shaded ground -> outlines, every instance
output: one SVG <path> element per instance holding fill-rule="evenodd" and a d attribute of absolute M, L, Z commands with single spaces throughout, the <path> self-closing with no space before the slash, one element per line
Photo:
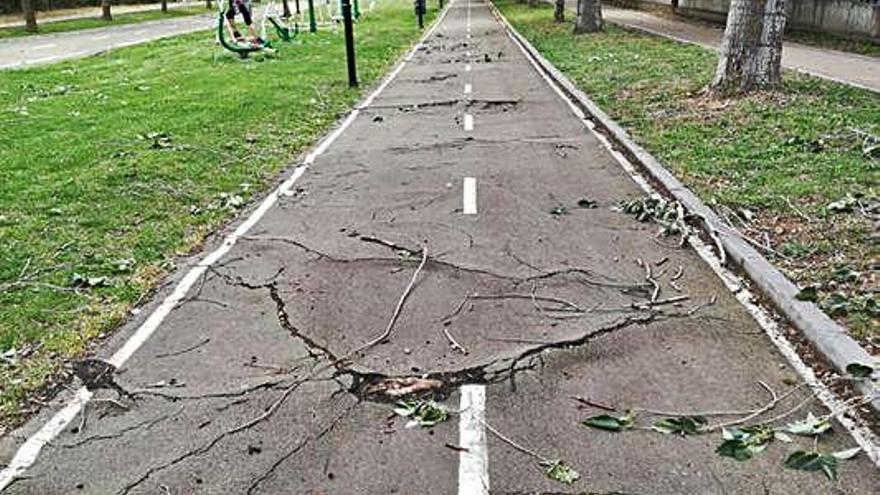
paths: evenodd
<path fill-rule="evenodd" d="M 688 439 L 639 431 L 615 437 L 577 424 L 590 414 L 568 395 L 588 396 L 617 404 L 682 409 L 757 407 L 768 399 L 758 380 L 782 394 L 800 382 L 750 316 L 693 251 L 658 244 L 655 225 L 640 223 L 610 207 L 643 194 L 606 150 L 527 63 L 482 2 L 454 1 L 447 19 L 399 75 L 241 241 L 213 268 L 126 365 L 119 381 L 133 390 L 161 382 L 164 386 L 121 413 L 105 403 L 93 404 L 83 428 L 75 422 L 46 448 L 35 466 L 7 489 L 8 494 L 80 491 L 87 493 L 457 493 L 456 415 L 432 429 L 406 429 L 380 387 L 391 377 L 438 380 L 434 395 L 456 409 L 458 386 L 483 383 L 488 389 L 487 421 L 529 447 L 566 460 L 584 475 L 573 487 L 550 482 L 530 458 L 492 437 L 488 445 L 492 493 L 583 492 L 670 493 L 871 493 L 880 478 L 866 455 L 846 463 L 834 488 L 818 474 L 782 469 L 780 462 L 788 449 L 809 447 L 809 439 L 772 447 L 758 459 L 743 464 L 712 453 L 720 434 Z M 463 177 L 477 179 L 477 214 L 461 212 Z M 838 426 L 818 443 L 823 451 L 853 444 Z M 661 286 L 658 296 L 637 259 L 650 263 Z M 142 320 L 141 316 L 107 344 L 115 350 Z M 5 438 L 9 453 L 34 424 Z M 473 17 L 473 38 L 464 37 L 467 17 Z M 447 333 L 469 352 L 452 349 Z M 677 304 L 661 302 L 677 295 L 689 295 Z M 669 283 L 681 266 L 678 289 Z M 786 409 L 802 399 L 796 390 Z M 597 207 L 577 207 L 585 197 Z M 374 339 L 389 329 L 386 343 Z M 473 117 L 473 131 L 462 127 Z"/>

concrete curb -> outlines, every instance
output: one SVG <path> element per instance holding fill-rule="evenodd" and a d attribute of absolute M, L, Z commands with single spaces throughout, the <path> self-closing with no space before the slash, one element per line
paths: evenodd
<path fill-rule="evenodd" d="M 794 297 L 799 291 L 798 287 L 716 215 L 717 214 L 684 185 L 655 158 L 633 140 L 623 128 L 614 121 L 560 71 L 541 55 L 539 51 L 513 27 L 495 6 L 490 5 L 509 32 L 525 49 L 550 78 L 560 86 L 564 93 L 591 118 L 597 126 L 605 131 L 614 144 L 650 177 L 660 189 L 679 202 L 691 213 L 702 217 L 710 230 L 718 237 L 728 260 L 741 269 L 774 306 L 824 357 L 840 374 L 846 374 L 845 367 L 853 362 L 874 366 L 876 361 L 839 325 L 830 318 L 813 303 L 798 300 Z M 871 380 L 861 380 L 855 383 L 860 392 L 873 398 L 871 404 L 875 411 L 880 412 L 880 394 Z M 877 379 L 880 374 L 876 369 L 872 378 Z"/>

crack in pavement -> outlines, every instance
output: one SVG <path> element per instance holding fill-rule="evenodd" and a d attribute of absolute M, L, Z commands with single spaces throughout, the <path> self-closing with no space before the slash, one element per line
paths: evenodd
<path fill-rule="evenodd" d="M 257 492 L 258 486 L 275 474 L 277 468 L 284 462 L 298 453 L 310 443 L 321 440 L 324 437 L 332 433 L 341 421 L 346 417 L 358 406 L 362 403 L 358 400 L 348 407 L 339 415 L 326 427 L 319 431 L 317 435 L 313 435 L 308 437 L 297 445 L 291 450 L 281 456 L 270 466 L 268 470 L 254 480 L 248 488 L 246 493 L 250 495 Z"/>
<path fill-rule="evenodd" d="M 133 425 L 124 428 L 114 433 L 93 435 L 72 443 L 57 443 L 51 442 L 46 444 L 52 447 L 68 449 L 72 449 L 84 446 L 93 442 L 120 438 L 130 432 L 140 429 L 149 429 L 156 425 L 161 423 L 181 413 L 185 409 L 182 407 L 171 413 L 164 414 L 158 417 L 143 421 Z"/>

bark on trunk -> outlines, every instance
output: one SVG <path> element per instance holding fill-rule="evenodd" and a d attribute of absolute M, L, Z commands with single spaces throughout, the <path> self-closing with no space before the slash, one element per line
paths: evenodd
<path fill-rule="evenodd" d="M 786 7 L 787 0 L 732 0 L 715 77 L 711 87 L 712 91 L 720 95 L 740 94 L 761 89 L 774 89 L 781 84 L 781 69 L 782 39 L 787 18 Z"/>
<path fill-rule="evenodd" d="M 34 0 L 21 0 L 21 5 L 26 25 L 26 31 L 32 33 L 37 32 L 38 28 L 36 18 L 36 14 Z"/>
<path fill-rule="evenodd" d="M 108 21 L 112 21 L 112 17 L 110 0 L 102 0 L 101 3 L 102 15 L 102 19 Z"/>
<path fill-rule="evenodd" d="M 555 6 L 554 19 L 556 23 L 564 23 L 564 18 L 565 0 L 555 0 Z"/>
<path fill-rule="evenodd" d="M 597 32 L 602 29 L 601 0 L 578 0 L 577 7 L 577 14 L 574 31 L 577 34 Z"/>
<path fill-rule="evenodd" d="M 763 89 L 778 88 L 781 84 L 781 61 L 783 46 L 783 37 L 787 20 L 787 0 L 767 0 L 764 9 L 764 22 L 758 52 L 757 71 L 757 86 Z"/>

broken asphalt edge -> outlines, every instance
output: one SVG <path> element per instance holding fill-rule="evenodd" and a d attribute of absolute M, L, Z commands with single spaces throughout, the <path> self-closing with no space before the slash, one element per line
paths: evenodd
<path fill-rule="evenodd" d="M 846 333 L 845 329 L 830 318 L 813 303 L 795 299 L 799 288 L 725 223 L 702 201 L 646 150 L 636 143 L 622 127 L 613 120 L 549 61 L 523 36 L 518 32 L 494 5 L 490 4 L 492 9 L 508 31 L 550 79 L 554 81 L 572 102 L 578 107 L 600 128 L 605 131 L 612 142 L 664 192 L 682 204 L 689 212 L 701 217 L 719 239 L 728 260 L 735 264 L 773 304 L 776 310 L 794 326 L 813 347 L 842 375 L 847 375 L 846 366 L 854 362 L 874 366 L 876 362 L 871 355 Z M 858 391 L 872 398 L 871 407 L 880 414 L 880 394 L 872 380 L 861 380 L 854 383 Z M 874 370 L 875 380 L 880 373 Z"/>

